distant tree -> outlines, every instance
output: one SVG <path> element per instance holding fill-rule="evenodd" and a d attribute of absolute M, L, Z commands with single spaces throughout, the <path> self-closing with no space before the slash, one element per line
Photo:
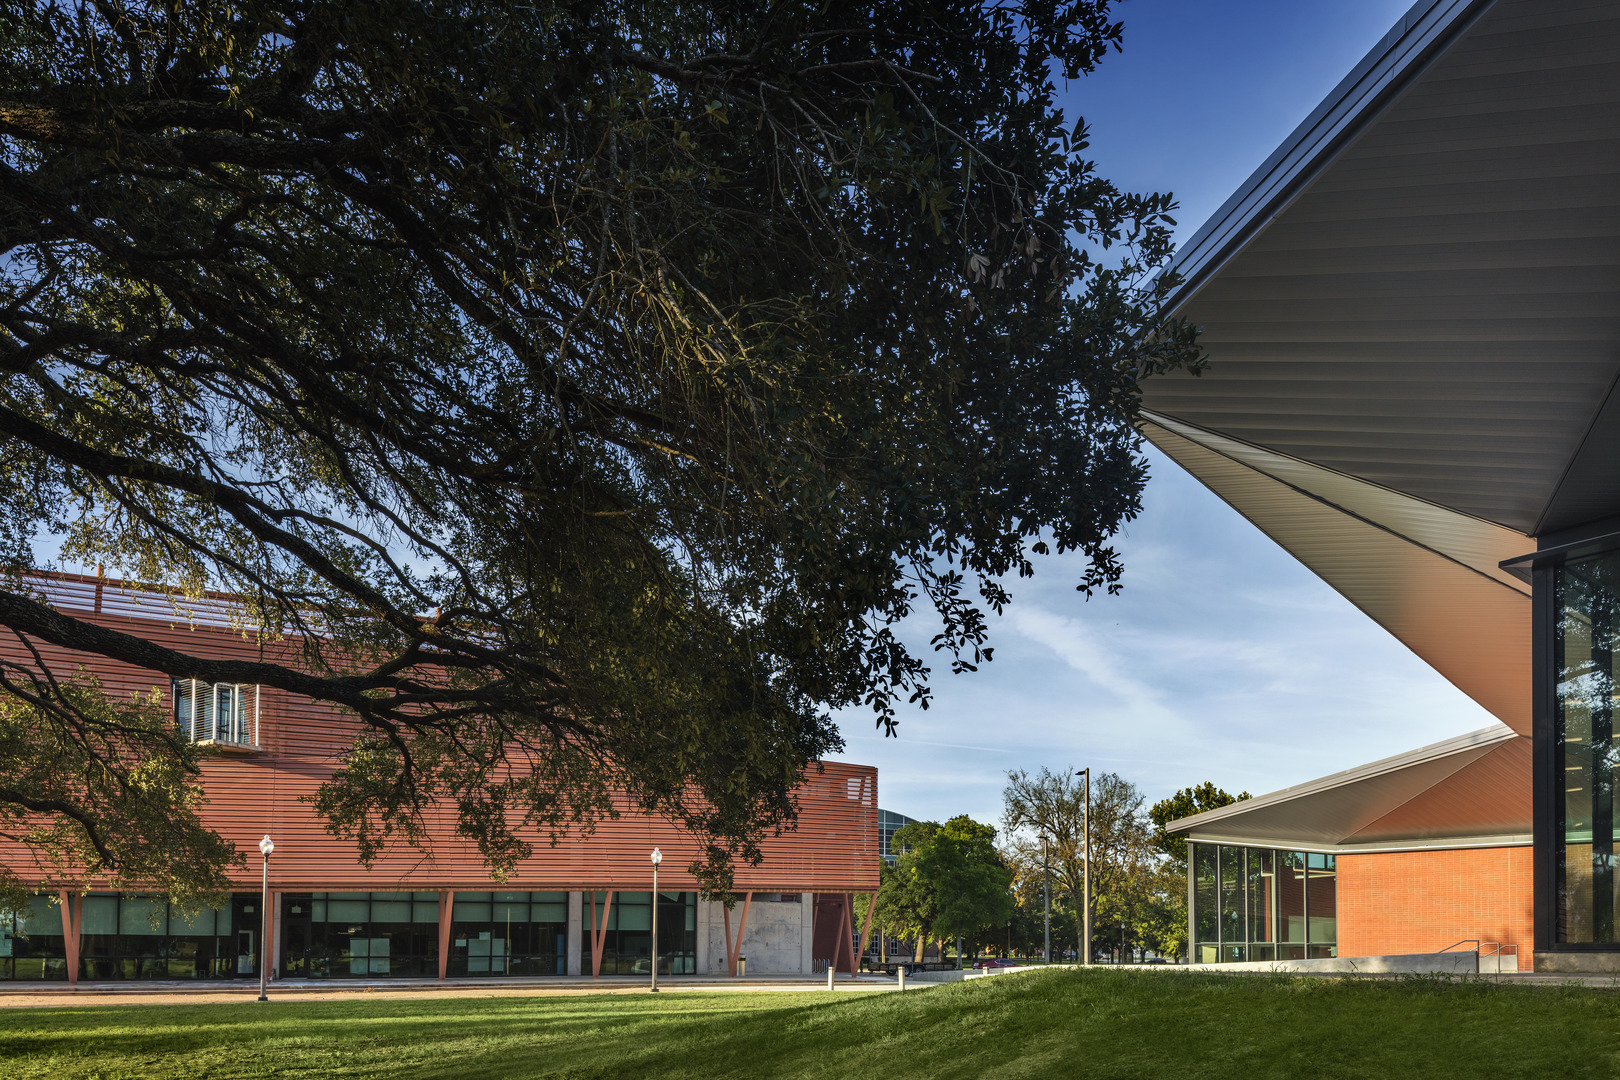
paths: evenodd
<path fill-rule="evenodd" d="M 1045 768 L 1033 777 L 1023 770 L 1010 771 L 1004 793 L 1003 825 L 1008 835 L 1007 851 L 1020 865 L 1020 874 L 1033 880 L 1043 864 L 1050 865 L 1054 889 L 1065 892 L 1078 940 L 1083 934 L 1085 863 L 1085 804 L 1083 779 L 1073 771 L 1055 773 Z M 1153 861 L 1144 797 L 1134 784 L 1113 772 L 1092 775 L 1090 816 L 1092 872 L 1093 935 L 1100 948 L 1118 945 L 1120 919 L 1129 923 L 1143 904 Z"/>
<path fill-rule="evenodd" d="M 1167 827 L 1171 822 L 1199 813 L 1219 808 L 1252 797 L 1245 791 L 1234 797 L 1211 782 L 1207 781 L 1196 786 L 1176 791 L 1174 795 L 1154 803 L 1149 811 L 1154 827 L 1152 842 L 1155 849 L 1184 866 L 1187 858 L 1187 842 L 1184 837 L 1167 832 Z"/>
<path fill-rule="evenodd" d="M 988 936 L 1006 925 L 1014 907 L 1010 889 L 1014 875 L 995 846 L 996 830 L 961 814 L 943 824 L 916 821 L 896 831 L 891 844 L 899 852 L 895 866 L 880 891 L 875 915 L 885 926 L 903 929 L 903 936 L 917 936 L 916 958 L 920 960 L 928 942 L 962 936 L 965 942 Z"/>
<path fill-rule="evenodd" d="M 1166 827 L 1173 821 L 1250 798 L 1248 791 L 1235 796 L 1207 781 L 1152 804 L 1149 813 L 1154 826 L 1151 840 L 1153 850 L 1163 857 L 1153 874 L 1149 896 L 1141 922 L 1144 943 L 1165 956 L 1187 956 L 1187 842 L 1185 838 L 1168 832 Z"/>
<path fill-rule="evenodd" d="M 0 9 L 0 221 L 0 623 L 17 639 L 0 679 L 15 705 L 0 715 L 0 829 L 67 874 L 134 879 L 172 889 L 221 888 L 231 849 L 197 823 L 195 754 L 127 698 L 103 694 L 49 658 L 75 649 L 182 679 L 260 684 L 333 705 L 363 731 L 314 805 L 369 861 L 388 843 L 427 844 L 426 816 L 445 808 L 497 873 L 512 869 L 547 838 L 609 814 L 619 791 L 704 841 L 694 872 L 720 892 L 766 834 L 792 823 L 803 767 L 842 745 L 831 710 L 865 703 L 889 732 L 903 703 L 928 704 L 931 672 L 894 626 L 924 616 L 956 671 L 989 658 L 988 619 L 1042 554 L 1069 551 L 1079 589 L 1117 589 L 1122 571 L 1111 538 L 1139 512 L 1146 467 L 1136 426 L 1142 377 L 1200 362 L 1193 328 L 1169 314 L 1172 198 L 1118 191 L 1085 156 L 1087 131 L 1057 108 L 1057 81 L 1086 74 L 1122 37 L 1109 2 L 742 4 L 716 0 L 574 3 L 491 0 L 233 0 L 232 4 L 19 0 Z M 212 587 L 242 596 L 241 629 L 267 648 L 251 661 L 126 636 L 50 603 L 34 583 L 59 550 L 68 561 L 197 595 Z"/>
<path fill-rule="evenodd" d="M 995 845 L 996 829 L 963 815 L 949 819 L 909 861 L 913 872 L 933 890 L 935 913 L 932 928 L 937 938 L 946 939 L 959 936 L 970 942 L 986 931 L 1003 925 L 1012 912 L 1013 902 L 1010 891 L 1013 875 Z"/>

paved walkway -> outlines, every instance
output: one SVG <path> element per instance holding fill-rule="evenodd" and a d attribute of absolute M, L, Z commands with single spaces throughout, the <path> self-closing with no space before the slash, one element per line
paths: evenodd
<path fill-rule="evenodd" d="M 526 979 L 385 980 L 277 981 L 267 991 L 272 1001 L 390 1000 L 483 997 L 576 996 L 599 994 L 648 994 L 649 988 L 645 977 L 608 977 L 601 979 L 573 977 L 546 977 Z M 247 979 L 226 982 L 160 981 L 82 983 L 71 987 L 62 982 L 0 983 L 0 1008 L 134 1004 L 178 1004 L 256 1002 L 258 984 Z M 736 979 L 723 976 L 660 977 L 659 992 L 826 992 L 826 978 L 787 978 L 770 976 Z M 883 992 L 897 989 L 896 979 L 865 975 L 853 981 L 842 975 L 835 982 L 835 992 Z M 909 981 L 908 990 L 932 984 Z"/>

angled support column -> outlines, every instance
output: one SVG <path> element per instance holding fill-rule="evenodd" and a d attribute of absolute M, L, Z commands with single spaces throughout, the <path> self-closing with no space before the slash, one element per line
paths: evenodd
<path fill-rule="evenodd" d="M 752 890 L 745 894 L 745 904 L 734 941 L 731 932 L 730 907 L 723 907 L 728 971 L 729 977 L 737 978 L 737 959 L 744 934 L 751 905 Z"/>
<path fill-rule="evenodd" d="M 844 893 L 842 897 L 840 919 L 839 950 L 849 958 L 850 977 L 854 980 L 856 972 L 856 960 L 852 937 L 854 929 L 853 893 Z"/>
<path fill-rule="evenodd" d="M 868 935 L 871 925 L 873 912 L 875 908 L 876 892 L 868 894 L 869 902 L 859 939 L 859 944 L 855 957 L 855 962 L 852 966 L 851 979 L 855 978 L 858 973 L 858 966 L 860 958 L 864 956 L 864 952 L 868 941 Z"/>
<path fill-rule="evenodd" d="M 80 959 L 82 920 L 82 898 L 79 894 L 63 891 L 58 894 L 61 906 L 68 983 L 75 986 L 78 982 Z"/>
<path fill-rule="evenodd" d="M 605 947 L 605 937 L 613 896 L 613 890 L 606 890 L 604 903 L 599 918 L 596 911 L 595 900 L 596 892 L 593 888 L 589 894 L 589 903 L 592 920 L 592 978 L 599 978 L 602 958 Z"/>
<path fill-rule="evenodd" d="M 441 890 L 439 895 L 438 954 L 438 977 L 441 981 L 447 977 L 448 966 L 452 936 L 453 909 L 455 890 Z"/>

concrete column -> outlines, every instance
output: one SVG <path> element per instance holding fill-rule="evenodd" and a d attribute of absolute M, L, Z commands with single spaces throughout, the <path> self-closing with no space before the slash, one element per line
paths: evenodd
<path fill-rule="evenodd" d="M 578 976 L 582 974 L 583 916 L 583 900 L 581 891 L 569 891 L 568 896 L 567 919 L 566 971 L 568 976 Z"/>
<path fill-rule="evenodd" d="M 813 974 L 814 914 L 814 893 L 800 893 L 800 931 L 801 973 L 808 976 Z"/>
<path fill-rule="evenodd" d="M 700 897 L 696 900 L 695 919 L 696 923 L 695 944 L 696 955 L 695 972 L 699 975 L 710 974 L 709 950 L 710 946 L 710 918 L 713 902 L 705 900 Z"/>

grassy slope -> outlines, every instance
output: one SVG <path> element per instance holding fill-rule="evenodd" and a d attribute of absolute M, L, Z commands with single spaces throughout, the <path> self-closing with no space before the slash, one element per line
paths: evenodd
<path fill-rule="evenodd" d="M 659 996 L 472 998 L 448 1000 L 73 1008 L 0 1011 L 0 1075 L 12 1080 L 32 1078 L 417 1077 L 847 1077 L 865 1074 L 884 1079 L 971 1077 L 1312 1077 L 1606 1077 L 1620 1074 L 1620 996 L 1608 991 L 1426 982 L 1356 982 L 1179 974 L 1062 971 L 998 978 L 898 995 L 672 993 Z"/>

